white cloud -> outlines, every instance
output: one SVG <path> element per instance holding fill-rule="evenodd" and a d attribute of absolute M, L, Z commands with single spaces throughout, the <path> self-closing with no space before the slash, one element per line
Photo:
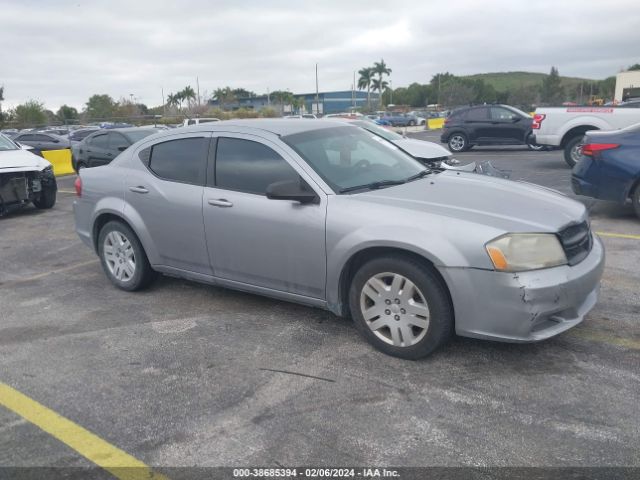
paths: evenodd
<path fill-rule="evenodd" d="M 134 94 L 138 100 L 152 106 L 161 104 L 161 86 L 167 94 L 200 79 L 201 92 L 223 86 L 242 87 L 261 93 L 269 89 L 289 89 L 294 92 L 311 91 L 315 89 L 314 68 L 319 63 L 320 89 L 350 89 L 353 72 L 382 58 L 392 69 L 393 86 L 427 82 L 436 72 L 447 71 L 457 74 L 512 70 L 547 71 L 555 64 L 563 75 L 603 78 L 640 59 L 637 47 L 640 43 L 640 14 L 633 0 L 599 2 L 538 0 L 534 2 L 507 0 L 480 2 L 473 0 L 449 0 L 445 2 L 369 0 L 299 0 L 191 1 L 113 0 L 40 2 L 33 0 L 0 0 L 0 84 L 5 86 L 6 107 L 35 97 L 54 110 L 64 103 L 80 108 L 92 93 L 108 93 L 116 99 Z"/>

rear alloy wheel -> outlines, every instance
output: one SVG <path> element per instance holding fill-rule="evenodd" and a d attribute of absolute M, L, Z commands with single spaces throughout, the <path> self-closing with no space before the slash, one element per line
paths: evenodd
<path fill-rule="evenodd" d="M 566 163 L 572 168 L 580 161 L 581 155 L 581 148 L 583 144 L 584 138 L 583 134 L 573 138 L 566 143 L 564 150 L 564 158 Z"/>
<path fill-rule="evenodd" d="M 449 138 L 448 143 L 449 149 L 453 152 L 462 152 L 468 149 L 468 142 L 467 137 L 463 134 L 459 133 L 455 133 Z"/>
<path fill-rule="evenodd" d="M 98 241 L 99 256 L 105 273 L 112 283 L 122 290 L 133 291 L 142 289 L 149 285 L 156 275 L 151 268 L 141 244 L 132 230 L 122 222 L 116 221 L 110 221 L 101 229 Z"/>
<path fill-rule="evenodd" d="M 417 123 L 413 120 L 410 120 L 408 124 L 410 126 L 415 126 L 416 124 Z"/>
<path fill-rule="evenodd" d="M 360 268 L 353 278 L 350 290 L 350 309 L 357 329 L 373 346 L 387 354 L 407 359 L 417 359 L 428 355 L 441 345 L 453 334 L 453 313 L 446 288 L 433 270 L 404 256 L 390 256 L 369 261 Z"/>

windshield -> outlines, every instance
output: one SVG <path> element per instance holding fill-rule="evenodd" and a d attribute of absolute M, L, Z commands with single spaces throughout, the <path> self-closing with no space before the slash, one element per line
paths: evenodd
<path fill-rule="evenodd" d="M 285 136 L 281 139 L 296 151 L 325 181 L 334 191 L 339 192 L 359 186 L 367 187 L 377 182 L 402 182 L 425 170 L 424 166 L 388 141 L 362 129 L 349 126 L 319 129 Z"/>
<path fill-rule="evenodd" d="M 392 131 L 379 126 L 373 122 L 365 121 L 355 121 L 351 123 L 356 125 L 380 136 L 392 142 L 403 139 L 402 136 Z"/>
<path fill-rule="evenodd" d="M 126 132 L 126 136 L 134 143 L 148 136 L 158 132 L 154 127 L 153 129 L 142 129 L 130 131 Z"/>
<path fill-rule="evenodd" d="M 0 134 L 0 151 L 17 150 L 20 148 L 12 141 L 9 138 L 2 134 Z"/>

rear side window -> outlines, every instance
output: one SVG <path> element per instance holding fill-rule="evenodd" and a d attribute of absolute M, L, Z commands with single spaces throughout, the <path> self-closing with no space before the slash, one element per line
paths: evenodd
<path fill-rule="evenodd" d="M 488 120 L 488 108 L 483 107 L 481 108 L 476 108 L 468 110 L 468 111 L 465 117 L 466 121 L 481 121 Z"/>
<path fill-rule="evenodd" d="M 119 150 L 120 148 L 127 149 L 130 143 L 121 133 L 111 132 L 108 134 L 109 138 L 109 148 L 112 150 Z"/>
<path fill-rule="evenodd" d="M 148 168 L 158 176 L 166 180 L 197 185 L 204 185 L 204 181 L 206 168 L 206 160 L 208 145 L 208 139 L 201 137 L 194 138 L 186 138 L 167 141 L 152 146 L 148 163 Z"/>
<path fill-rule="evenodd" d="M 95 147 L 100 148 L 104 148 L 104 149 L 108 148 L 108 138 L 106 133 L 102 134 L 100 134 L 95 136 L 90 139 L 90 144 Z"/>
<path fill-rule="evenodd" d="M 295 170 L 277 153 L 269 147 L 257 142 L 241 139 L 223 137 L 218 139 L 215 164 L 215 185 L 219 188 L 262 195 L 266 193 L 267 186 L 275 182 L 287 180 L 296 180 L 300 177 Z"/>

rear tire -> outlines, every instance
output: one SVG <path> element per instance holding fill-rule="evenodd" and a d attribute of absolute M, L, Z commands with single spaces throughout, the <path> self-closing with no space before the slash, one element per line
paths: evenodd
<path fill-rule="evenodd" d="M 352 317 L 359 332 L 369 343 L 379 350 L 389 355 L 401 358 L 415 360 L 429 355 L 448 340 L 454 332 L 454 314 L 447 288 L 433 268 L 404 255 L 390 255 L 380 258 L 372 259 L 360 267 L 351 280 L 349 296 L 349 304 Z"/>
<path fill-rule="evenodd" d="M 135 291 L 144 289 L 151 284 L 157 275 L 150 265 L 141 243 L 130 227 L 119 221 L 110 221 L 105 224 L 100 231 L 98 241 L 98 252 L 103 269 L 111 282 L 117 287 L 126 291 Z"/>
<path fill-rule="evenodd" d="M 564 148 L 564 158 L 566 163 L 572 168 L 576 165 L 580 158 L 580 148 L 583 142 L 584 136 L 579 134 L 578 136 L 571 138 L 566 144 Z"/>

